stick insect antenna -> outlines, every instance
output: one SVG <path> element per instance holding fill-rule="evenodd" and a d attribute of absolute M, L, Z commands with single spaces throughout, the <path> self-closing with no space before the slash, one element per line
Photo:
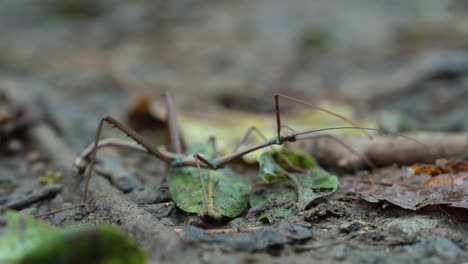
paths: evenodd
<path fill-rule="evenodd" d="M 317 106 L 311 104 L 302 100 L 288 96 L 285 95 L 280 93 L 275 93 L 274 98 L 275 103 L 275 107 L 277 126 L 277 136 L 279 140 L 281 136 L 281 126 L 282 128 L 281 122 L 279 104 L 279 99 L 280 97 L 290 101 L 298 103 L 309 107 L 329 114 L 341 119 L 349 123 L 354 127 L 361 130 L 369 139 L 372 139 L 372 136 L 363 129 L 362 129 L 356 124 L 354 122 L 343 116 L 333 112 Z"/>

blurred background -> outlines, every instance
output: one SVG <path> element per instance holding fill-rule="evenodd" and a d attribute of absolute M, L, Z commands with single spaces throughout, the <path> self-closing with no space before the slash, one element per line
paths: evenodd
<path fill-rule="evenodd" d="M 331 102 L 351 110 L 355 119 L 373 117 L 375 121 L 393 131 L 416 130 L 461 131 L 468 129 L 468 25 L 468 2 L 461 0 L 376 1 L 372 0 L 239 0 L 235 1 L 209 0 L 1 0 L 0 7 L 0 87 L 16 87 L 27 91 L 43 105 L 56 125 L 75 150 L 79 150 L 91 140 L 99 118 L 105 113 L 122 118 L 136 97 L 151 93 L 157 100 L 166 89 L 173 93 L 178 109 L 182 112 L 192 111 L 221 113 L 226 108 L 273 115 L 273 93 L 280 92 L 315 103 Z M 284 111 L 291 110 L 292 106 L 285 103 Z"/>

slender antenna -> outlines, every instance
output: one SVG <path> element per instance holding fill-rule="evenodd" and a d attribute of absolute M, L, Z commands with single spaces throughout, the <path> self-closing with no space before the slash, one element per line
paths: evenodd
<path fill-rule="evenodd" d="M 165 92 L 165 97 L 167 113 L 167 117 L 169 133 L 171 142 L 171 146 L 173 151 L 178 154 L 182 153 L 182 149 L 180 137 L 179 133 L 179 129 L 177 120 L 175 108 L 174 107 L 171 93 L 168 91 Z"/>
<path fill-rule="evenodd" d="M 279 98 L 281 97 L 288 100 L 301 104 L 320 111 L 327 113 L 343 120 L 349 123 L 354 127 L 358 129 L 360 129 L 359 126 L 352 121 L 348 119 L 341 115 L 337 114 L 333 112 L 317 106 L 311 104 L 302 100 L 301 100 L 288 96 L 279 93 L 275 93 L 274 97 L 275 99 L 275 107 L 277 126 L 277 136 L 279 139 L 281 135 L 280 131 L 282 126 L 281 125 L 280 113 L 279 104 Z M 363 132 L 370 139 L 372 139 L 372 136 L 363 129 L 360 130 Z"/>
<path fill-rule="evenodd" d="M 251 134 L 251 133 L 255 131 L 264 141 L 266 141 L 268 140 L 258 128 L 254 126 L 252 126 L 248 128 L 248 129 L 241 139 L 240 139 L 238 143 L 234 149 L 231 153 L 233 153 L 237 152 L 240 147 L 245 143 Z"/>

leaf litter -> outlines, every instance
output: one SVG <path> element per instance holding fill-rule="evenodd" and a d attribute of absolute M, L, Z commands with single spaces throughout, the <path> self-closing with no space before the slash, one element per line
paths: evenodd
<path fill-rule="evenodd" d="M 441 206 L 443 207 L 458 208 L 468 214 L 468 170 L 466 170 L 466 161 L 432 165 L 413 165 L 410 169 L 406 168 L 400 169 L 392 169 L 389 174 L 383 173 L 383 177 L 377 172 L 373 173 L 371 177 L 364 180 L 353 177 L 346 177 L 341 179 L 341 187 L 344 191 L 357 193 L 363 199 L 369 202 L 373 203 L 385 201 L 405 209 L 418 210 L 427 206 Z"/>

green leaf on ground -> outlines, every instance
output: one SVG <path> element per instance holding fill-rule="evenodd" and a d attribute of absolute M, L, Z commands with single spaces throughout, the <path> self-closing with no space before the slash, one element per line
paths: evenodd
<path fill-rule="evenodd" d="M 214 144 L 209 140 L 198 143 L 197 143 L 191 146 L 185 151 L 187 155 L 188 154 L 200 153 L 202 154 L 206 157 L 211 159 L 216 157 L 217 155 Z"/>
<path fill-rule="evenodd" d="M 288 172 L 282 167 L 279 165 L 275 159 L 275 153 L 270 151 L 265 151 L 260 155 L 258 159 L 259 165 L 259 174 L 262 179 L 267 183 L 269 183 L 279 181 L 283 181 Z"/>
<path fill-rule="evenodd" d="M 249 203 L 253 210 L 259 210 L 263 211 L 257 216 L 257 220 L 261 222 L 269 223 L 273 223 L 278 218 L 295 215 L 295 204 L 297 200 L 297 195 L 294 191 L 289 188 L 277 185 L 275 186 L 268 185 L 265 189 L 258 190 L 251 194 Z"/>
<path fill-rule="evenodd" d="M 232 170 L 228 168 L 221 168 L 216 170 L 208 169 L 201 169 L 201 173 L 206 193 L 204 193 L 198 168 L 190 167 L 174 168 L 168 180 L 170 194 L 177 206 L 186 212 L 209 216 L 215 219 L 220 219 L 224 216 L 231 218 L 236 217 L 244 211 L 248 203 L 248 196 L 251 190 L 250 183 L 237 174 Z M 206 141 L 191 146 L 186 152 L 188 154 L 198 153 L 203 154 L 207 159 L 212 159 L 216 156 L 216 152 L 212 142 Z"/>
<path fill-rule="evenodd" d="M 64 229 L 55 228 L 42 221 L 29 216 L 23 215 L 13 211 L 6 211 L 7 226 L 1 230 L 0 243 L 0 263 L 8 263 L 12 264 L 21 263 L 66 263 L 70 264 L 79 263 L 102 264 L 100 263 L 119 264 L 127 263 L 132 264 L 137 264 L 144 263 L 144 256 L 142 252 L 136 244 L 128 239 L 122 232 L 115 228 L 110 226 L 99 226 L 83 225 L 68 227 Z"/>
<path fill-rule="evenodd" d="M 298 152 L 286 151 L 281 152 L 273 153 L 276 163 L 286 171 L 293 171 L 297 168 L 304 170 L 308 170 L 314 167 L 317 167 L 318 165 L 317 161 L 311 156 L 303 153 Z"/>
<path fill-rule="evenodd" d="M 187 212 L 196 214 L 209 216 L 215 219 L 220 219 L 224 216 L 234 218 L 243 212 L 247 206 L 248 202 L 248 196 L 251 190 L 250 183 L 237 174 L 229 168 L 223 168 L 215 170 L 207 169 L 201 169 L 204 184 L 206 191 L 206 195 L 204 194 L 201 183 L 198 169 L 191 167 L 185 167 L 181 168 L 174 168 L 168 180 L 169 188 L 172 198 L 179 208 Z"/>
<path fill-rule="evenodd" d="M 325 196 L 335 192 L 338 186 L 338 179 L 336 175 L 331 174 L 325 170 L 318 167 L 313 169 L 307 173 L 292 173 L 289 175 L 293 180 L 296 186 L 298 193 L 298 206 L 300 210 L 305 210 L 311 203 L 311 202 L 317 198 Z"/>
<path fill-rule="evenodd" d="M 7 226 L 0 231 L 0 263 L 17 263 L 30 250 L 37 247 L 42 244 L 43 240 L 49 237 L 56 232 L 58 229 L 32 217 L 22 215 L 14 211 L 6 211 L 4 215 L 5 215 L 7 222 Z"/>
<path fill-rule="evenodd" d="M 267 190 L 263 184 L 260 190 L 254 191 L 250 198 L 251 207 L 264 206 L 265 210 L 257 219 L 262 222 L 266 218 L 288 216 L 299 210 L 300 211 L 307 209 L 313 200 L 320 197 L 328 195 L 336 191 L 338 184 L 337 176 L 331 174 L 319 167 L 315 159 L 305 154 L 293 152 L 289 152 L 277 153 L 266 151 L 259 156 L 260 177 L 271 184 Z M 291 208 L 290 204 L 284 201 L 294 199 L 295 208 Z M 292 184 L 294 188 L 286 188 Z"/>

